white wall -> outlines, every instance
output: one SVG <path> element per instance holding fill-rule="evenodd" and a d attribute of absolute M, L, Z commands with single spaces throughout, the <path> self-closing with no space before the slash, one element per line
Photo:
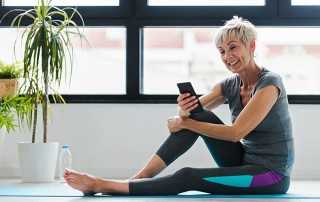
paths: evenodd
<path fill-rule="evenodd" d="M 168 135 L 166 127 L 166 119 L 176 114 L 176 104 L 69 104 L 67 105 L 52 105 L 53 113 L 52 123 L 50 127 L 49 141 L 58 141 L 59 143 L 70 145 L 73 158 L 73 169 L 83 172 L 87 172 L 101 177 L 118 178 L 126 178 L 131 176 L 139 170 L 165 139 Z M 320 114 L 320 105 L 291 105 L 290 109 L 293 121 L 296 152 L 296 160 L 293 171 L 293 178 L 298 179 L 320 179 L 320 149 L 318 145 L 320 143 L 318 114 Z M 0 167 L 0 177 L 19 177 L 19 163 L 17 149 L 17 142 L 30 141 L 30 135 L 18 129 L 14 134 L 7 135 L 5 141 L 4 155 Z M 185 166 L 202 167 L 216 166 L 201 139 L 195 145 L 195 146 L 168 168 L 163 174 L 167 174 Z M 215 111 L 226 124 L 230 123 L 228 105 L 224 105 Z"/>

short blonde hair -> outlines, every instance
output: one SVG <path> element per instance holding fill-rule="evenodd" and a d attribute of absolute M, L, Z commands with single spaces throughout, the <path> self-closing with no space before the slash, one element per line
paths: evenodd
<path fill-rule="evenodd" d="M 255 40 L 257 40 L 257 32 L 255 27 L 252 23 L 247 20 L 237 16 L 232 16 L 234 17 L 230 20 L 226 21 L 226 23 L 220 28 L 219 28 L 215 38 L 215 44 L 218 48 L 222 41 L 226 40 L 228 38 L 232 37 L 237 37 L 243 44 L 247 45 L 250 41 Z"/>

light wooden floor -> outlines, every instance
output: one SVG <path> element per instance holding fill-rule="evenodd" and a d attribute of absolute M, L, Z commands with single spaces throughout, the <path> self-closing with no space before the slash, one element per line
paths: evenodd
<path fill-rule="evenodd" d="M 171 202 L 179 201 L 194 202 L 204 202 L 208 201 L 213 202 L 252 202 L 256 201 L 261 202 L 278 202 L 279 200 L 282 202 L 313 202 L 320 201 L 320 199 L 236 199 L 232 198 L 226 199 L 227 198 L 217 199 L 219 198 L 211 199 L 204 199 L 182 198 L 114 198 L 98 197 L 94 198 L 80 197 L 0 197 L 0 202 L 98 202 L 102 201 L 111 202 L 115 201 L 130 202 L 136 201 L 143 202 L 164 202 L 162 201 Z M 320 181 L 293 181 L 291 187 L 289 191 L 291 193 L 305 193 L 303 194 L 311 193 L 312 194 L 319 193 L 320 196 Z M 21 183 L 16 179 L 0 179 L 0 185 L 4 186 L 6 185 L 10 186 Z M 49 185 L 43 184 L 43 186 L 51 186 Z"/>

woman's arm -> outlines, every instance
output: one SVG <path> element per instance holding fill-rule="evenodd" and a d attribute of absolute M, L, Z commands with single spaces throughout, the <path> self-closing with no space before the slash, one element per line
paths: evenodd
<path fill-rule="evenodd" d="M 199 99 L 203 107 L 209 110 L 212 110 L 225 103 L 225 101 L 223 97 L 222 92 L 221 84 L 220 83 L 216 85 L 210 90 L 210 92 L 200 97 Z"/>
<path fill-rule="evenodd" d="M 274 86 L 268 86 L 264 88 L 255 93 L 246 106 L 239 115 L 233 125 L 229 126 L 196 121 L 189 118 L 173 117 L 168 120 L 168 127 L 170 132 L 174 132 L 178 131 L 182 129 L 188 129 L 201 134 L 219 139 L 231 141 L 236 142 L 240 140 L 255 128 L 265 117 L 269 112 L 278 98 L 279 94 L 279 89 Z"/>

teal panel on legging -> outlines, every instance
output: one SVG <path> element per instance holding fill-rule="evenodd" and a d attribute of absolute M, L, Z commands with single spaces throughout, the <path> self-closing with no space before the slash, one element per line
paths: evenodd
<path fill-rule="evenodd" d="M 239 175 L 237 176 L 226 176 L 212 177 L 202 178 L 205 180 L 216 183 L 229 186 L 240 187 L 250 187 L 251 181 L 252 183 L 253 176 L 249 175 Z"/>

